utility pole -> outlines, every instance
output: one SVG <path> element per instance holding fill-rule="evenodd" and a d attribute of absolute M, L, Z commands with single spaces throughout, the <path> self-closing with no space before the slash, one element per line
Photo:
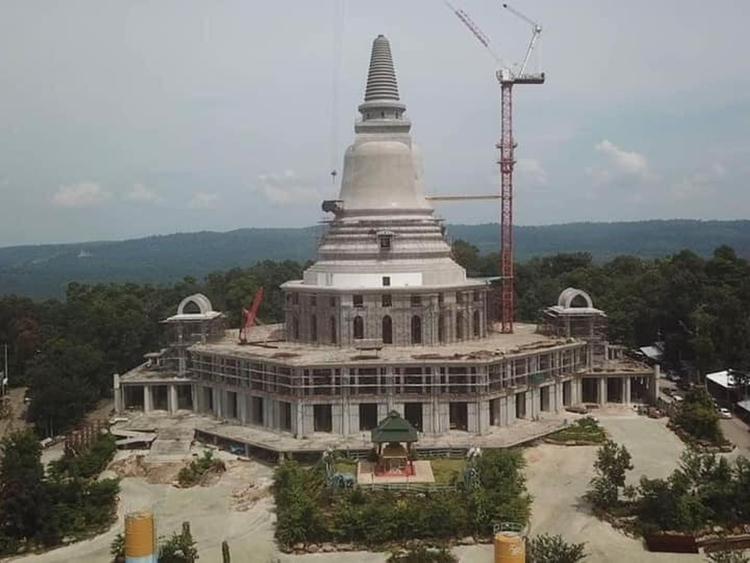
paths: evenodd
<path fill-rule="evenodd" d="M 4 369 L 2 373 L 2 381 L 0 387 L 0 395 L 4 396 L 7 392 L 8 380 L 8 346 L 6 342 L 4 345 Z"/>

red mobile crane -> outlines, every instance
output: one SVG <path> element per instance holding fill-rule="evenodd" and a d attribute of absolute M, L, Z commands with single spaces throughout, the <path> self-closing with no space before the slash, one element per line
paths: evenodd
<path fill-rule="evenodd" d="M 242 309 L 243 317 L 243 323 L 239 333 L 239 344 L 247 344 L 248 342 L 247 338 L 251 329 L 255 324 L 257 314 L 264 297 L 264 289 L 262 286 L 256 293 L 253 299 L 250 309 Z"/>

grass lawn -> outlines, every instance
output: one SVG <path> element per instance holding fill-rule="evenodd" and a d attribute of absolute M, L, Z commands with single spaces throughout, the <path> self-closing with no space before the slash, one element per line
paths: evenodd
<path fill-rule="evenodd" d="M 443 458 L 439 459 L 430 459 L 430 461 L 436 484 L 450 484 L 454 483 L 456 479 L 461 481 L 466 464 L 465 460 L 460 458 L 456 459 Z"/>
<path fill-rule="evenodd" d="M 341 459 L 335 462 L 335 466 L 336 472 L 343 474 L 350 474 L 356 476 L 357 472 L 357 461 L 345 459 Z"/>

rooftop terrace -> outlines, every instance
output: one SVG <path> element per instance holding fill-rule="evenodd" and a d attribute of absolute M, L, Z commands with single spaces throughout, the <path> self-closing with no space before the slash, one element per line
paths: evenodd
<path fill-rule="evenodd" d="M 575 346 L 583 344 L 580 340 L 546 336 L 536 332 L 536 324 L 515 324 L 515 334 L 503 334 L 491 331 L 486 338 L 466 341 L 438 347 L 428 346 L 411 346 L 405 347 L 389 346 L 367 348 L 339 347 L 327 345 L 317 345 L 279 340 L 279 336 L 282 332 L 282 325 L 267 325 L 254 328 L 250 336 L 250 343 L 245 345 L 239 344 L 238 330 L 228 330 L 223 338 L 204 344 L 196 344 L 191 347 L 192 351 L 224 355 L 241 358 L 280 361 L 288 365 L 363 363 L 385 363 L 444 362 L 487 361 L 509 355 L 531 354 L 547 349 L 566 345 Z"/>

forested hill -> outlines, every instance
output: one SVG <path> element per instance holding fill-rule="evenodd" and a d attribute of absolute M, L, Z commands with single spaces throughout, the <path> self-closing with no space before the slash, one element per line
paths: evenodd
<path fill-rule="evenodd" d="M 250 228 L 221 233 L 203 232 L 158 236 L 115 242 L 92 242 L 76 244 L 25 246 L 0 248 L 0 295 L 13 293 L 39 298 L 61 296 L 68 282 L 131 281 L 135 282 L 168 283 L 190 276 L 200 278 L 209 272 L 247 266 L 263 259 L 304 261 L 313 258 L 322 227 L 277 229 Z M 624 253 L 649 258 L 664 256 L 688 248 L 706 257 L 717 247 L 724 244 L 733 247 L 739 256 L 750 257 L 750 221 L 705 221 L 669 220 L 657 221 L 606 223 L 575 223 L 560 225 L 515 228 L 516 259 L 522 261 L 532 257 L 567 252 L 588 251 L 599 262 Z M 478 247 L 481 253 L 495 252 L 498 246 L 499 230 L 496 224 L 478 225 L 449 225 L 448 234 L 451 239 L 463 239 Z"/>

